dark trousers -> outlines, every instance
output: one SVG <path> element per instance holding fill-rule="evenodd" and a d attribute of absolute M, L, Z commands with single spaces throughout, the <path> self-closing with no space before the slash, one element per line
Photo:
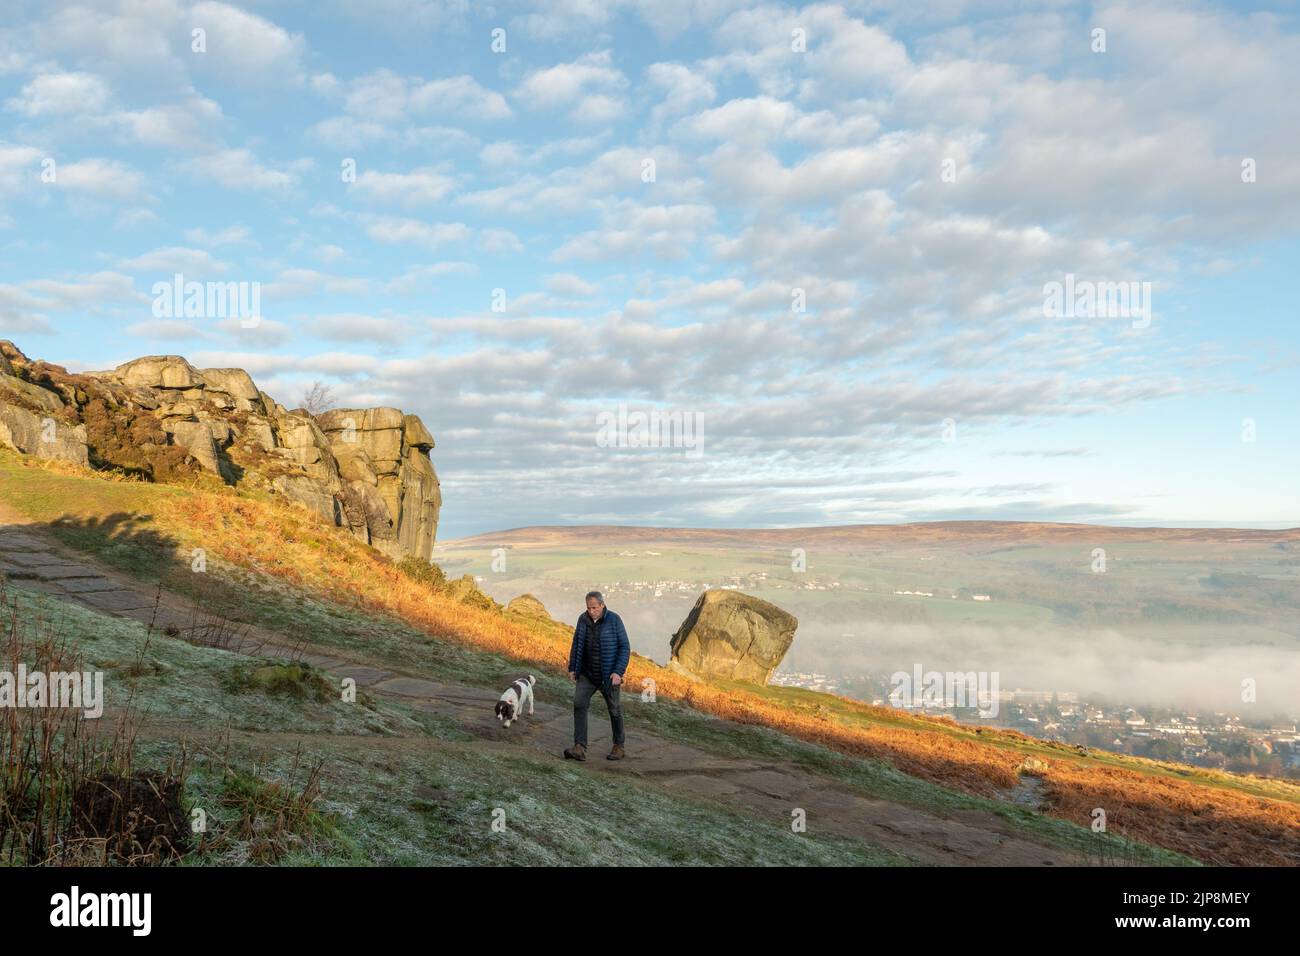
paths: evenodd
<path fill-rule="evenodd" d="M 621 746 L 624 742 L 624 727 L 620 701 L 620 686 L 612 685 L 608 679 L 602 685 L 598 685 L 584 673 L 578 673 L 574 698 L 574 742 L 587 746 L 588 714 L 590 701 L 594 693 L 599 690 L 605 701 L 609 713 L 614 743 Z"/>

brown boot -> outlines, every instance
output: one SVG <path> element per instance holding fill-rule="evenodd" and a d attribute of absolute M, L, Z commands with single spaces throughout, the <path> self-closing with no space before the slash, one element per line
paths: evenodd
<path fill-rule="evenodd" d="M 576 742 L 571 748 L 563 750 L 565 758 L 584 762 L 587 758 L 585 745 Z"/>
<path fill-rule="evenodd" d="M 607 760 L 620 760 L 625 758 L 625 751 L 623 745 L 619 744 L 614 744 L 611 751 L 607 756 Z"/>

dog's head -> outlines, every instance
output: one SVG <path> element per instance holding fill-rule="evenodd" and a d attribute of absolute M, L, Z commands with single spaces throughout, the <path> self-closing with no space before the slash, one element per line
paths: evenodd
<path fill-rule="evenodd" d="M 497 702 L 495 708 L 496 716 L 498 720 L 511 721 L 514 719 L 514 713 L 515 709 L 513 704 L 507 701 L 502 700 Z"/>

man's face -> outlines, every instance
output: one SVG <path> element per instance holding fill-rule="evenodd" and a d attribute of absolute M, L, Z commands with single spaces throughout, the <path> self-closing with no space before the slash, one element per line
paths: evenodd
<path fill-rule="evenodd" d="M 599 620 L 604 610 L 604 605 L 594 598 L 587 599 L 587 611 L 590 617 L 593 622 Z"/>

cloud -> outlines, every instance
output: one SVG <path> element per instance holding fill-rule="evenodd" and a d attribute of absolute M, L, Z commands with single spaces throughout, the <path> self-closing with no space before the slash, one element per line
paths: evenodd
<path fill-rule="evenodd" d="M 59 165 L 55 168 L 54 185 L 60 189 L 101 199 L 125 202 L 137 201 L 147 197 L 146 180 L 144 175 L 123 162 L 98 158 L 92 158 Z"/>
<path fill-rule="evenodd" d="M 177 319 L 155 319 L 129 324 L 124 330 L 127 334 L 137 337 L 165 341 L 182 341 L 186 342 L 210 340 L 214 337 L 212 333 L 199 328 L 191 322 Z"/>
<path fill-rule="evenodd" d="M 369 202 L 410 207 L 437 203 L 446 197 L 455 187 L 455 181 L 451 176 L 432 168 L 420 168 L 407 173 L 389 173 L 366 170 L 360 174 L 348 191 Z"/>
<path fill-rule="evenodd" d="M 251 242 L 251 232 L 247 227 L 240 225 L 233 225 L 212 233 L 202 227 L 197 227 L 186 230 L 185 238 L 189 241 L 198 245 L 213 247 L 244 244 Z"/>
<path fill-rule="evenodd" d="M 278 168 L 262 163 L 248 148 L 229 148 L 187 160 L 181 166 L 201 178 L 212 181 L 225 188 L 233 190 L 269 191 L 290 189 L 299 183 L 299 172 L 308 167 L 300 161 Z"/>
<path fill-rule="evenodd" d="M 629 83 L 623 73 L 614 66 L 610 50 L 586 54 L 575 61 L 533 71 L 515 89 L 513 96 L 534 110 L 554 111 L 570 108 L 569 118 L 579 122 L 606 123 L 618 118 L 627 106 L 623 94 Z"/>
<path fill-rule="evenodd" d="M 424 294 L 434 287 L 437 279 L 449 276 L 464 276 L 477 274 L 478 268 L 476 264 L 466 261 L 446 261 L 410 269 L 391 280 L 383 287 L 386 294 L 405 296 Z"/>
<path fill-rule="evenodd" d="M 397 345 L 415 338 L 409 323 L 397 318 L 353 313 L 305 316 L 297 320 L 300 326 L 307 334 L 332 340 L 354 342 L 376 342 L 388 345 Z"/>
<path fill-rule="evenodd" d="M 421 120 L 438 119 L 471 125 L 510 119 L 514 114 L 503 95 L 484 86 L 471 76 L 465 75 L 429 80 L 419 77 L 402 76 L 385 67 L 346 81 L 340 81 L 333 77 L 319 78 L 315 85 L 317 92 L 342 106 L 343 114 L 321 120 L 311 128 L 311 135 L 325 143 L 342 146 L 355 146 L 384 141 L 432 145 L 445 149 L 452 144 L 470 146 L 477 144 L 474 138 L 458 128 L 441 125 L 421 125 Z"/>
<path fill-rule="evenodd" d="M 16 193 L 21 191 L 33 181 L 39 181 L 40 165 L 47 154 L 33 146 L 14 144 L 0 141 L 0 194 Z"/>
<path fill-rule="evenodd" d="M 179 246 L 157 248 L 134 258 L 119 260 L 118 267 L 134 272 L 164 276 L 169 280 L 176 273 L 184 274 L 187 278 L 200 279 L 225 273 L 230 268 L 228 264 L 216 259 L 207 250 Z"/>
<path fill-rule="evenodd" d="M 429 223 L 407 218 L 388 216 L 365 217 L 366 234 L 377 241 L 388 243 L 412 244 L 430 248 L 437 248 L 455 242 L 464 242 L 471 234 L 470 228 L 463 223 Z"/>
<path fill-rule="evenodd" d="M 371 282 L 368 278 L 343 276 L 302 268 L 289 268 L 280 272 L 274 280 L 263 285 L 263 296 L 273 299 L 288 299 L 317 295 L 323 292 L 335 295 L 365 295 L 371 290 Z"/>
<path fill-rule="evenodd" d="M 273 83 L 302 84 L 305 80 L 302 62 L 306 53 L 306 43 L 301 34 L 292 34 L 267 19 L 228 4 L 206 0 L 191 7 L 187 18 L 193 28 L 206 30 L 206 52 L 193 54 L 198 70 L 222 76 L 223 81 L 244 85 L 265 85 Z"/>
<path fill-rule="evenodd" d="M 634 259 L 648 257 L 670 261 L 686 257 L 703 232 L 713 224 L 715 216 L 712 208 L 705 205 L 643 206 L 628 200 L 610 204 L 604 215 L 605 225 L 600 229 L 583 233 L 570 239 L 554 251 L 553 258 L 560 260 L 596 260 L 625 257 Z"/>
<path fill-rule="evenodd" d="M 83 72 L 43 73 L 23 85 L 18 95 L 6 101 L 5 108 L 29 117 L 35 117 L 81 113 L 95 113 L 103 109 L 109 98 L 109 89 L 102 79 L 92 74 Z"/>
<path fill-rule="evenodd" d="M 575 297 L 589 297 L 597 292 L 597 287 L 576 275 L 568 273 L 559 273 L 548 276 L 546 280 L 546 288 L 557 295 Z"/>
<path fill-rule="evenodd" d="M 118 305 L 138 305 L 148 300 L 146 296 L 136 291 L 131 277 L 111 270 L 105 270 L 68 279 L 37 279 L 18 284 L 0 284 L 0 327 L 10 332 L 51 333 L 55 330 L 48 313 L 100 313 Z"/>

